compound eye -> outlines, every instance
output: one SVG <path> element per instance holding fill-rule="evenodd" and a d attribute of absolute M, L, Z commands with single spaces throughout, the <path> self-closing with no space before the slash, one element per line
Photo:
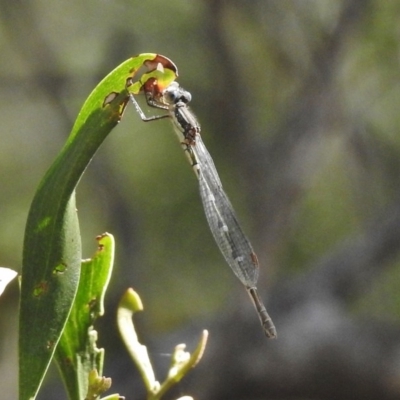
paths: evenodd
<path fill-rule="evenodd" d="M 163 95 L 165 99 L 168 103 L 176 103 L 177 93 L 176 89 L 169 87 L 163 91 Z"/>
<path fill-rule="evenodd" d="M 175 101 L 177 97 L 176 91 L 169 91 L 168 94 L 169 99 L 174 102 L 175 102 Z"/>
<path fill-rule="evenodd" d="M 166 101 L 171 104 L 176 104 L 181 101 L 184 103 L 186 103 L 190 102 L 192 97 L 190 93 L 182 89 L 177 82 L 172 82 L 163 92 L 163 94 Z"/>
<path fill-rule="evenodd" d="M 190 93 L 186 91 L 182 94 L 182 95 L 180 100 L 184 102 L 185 103 L 189 103 L 191 101 L 192 97 Z"/>

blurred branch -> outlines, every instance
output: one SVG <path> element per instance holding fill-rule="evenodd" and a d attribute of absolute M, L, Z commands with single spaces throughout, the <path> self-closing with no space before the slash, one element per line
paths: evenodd
<path fill-rule="evenodd" d="M 263 236 L 271 251 L 275 246 L 276 241 L 280 239 L 286 231 L 287 223 L 291 215 L 291 211 L 303 193 L 304 172 L 310 174 L 314 172 L 302 167 L 303 161 L 313 157 L 308 151 L 315 151 L 315 147 L 310 145 L 320 137 L 330 133 L 330 127 L 337 121 L 345 120 L 340 103 L 340 99 L 334 81 L 337 71 L 337 67 L 342 47 L 346 44 L 349 37 L 360 23 L 369 5 L 369 1 L 349 0 L 344 2 L 334 31 L 322 39 L 320 45 L 313 49 L 310 45 L 311 52 L 310 57 L 313 61 L 312 67 L 308 72 L 308 76 L 302 78 L 304 82 L 292 102 L 283 113 L 284 118 L 281 123 L 270 136 L 271 140 L 267 142 L 254 141 L 252 137 L 246 136 L 247 142 L 241 144 L 241 150 L 247 153 L 247 182 L 259 182 L 258 187 L 263 189 L 260 196 L 255 196 L 251 198 L 253 202 L 251 209 L 264 211 L 257 220 L 257 230 Z M 343 129 L 344 132 L 353 130 L 352 126 Z"/>
<path fill-rule="evenodd" d="M 308 56 L 312 61 L 311 68 L 307 71 L 302 70 L 291 79 L 302 83 L 292 101 L 282 113 L 282 121 L 268 136 L 268 141 L 259 139 L 265 137 L 259 126 L 254 126 L 249 119 L 252 95 L 243 79 L 246 74 L 241 73 L 234 56 L 235 49 L 234 42 L 227 39 L 224 24 L 226 11 L 233 4 L 215 0 L 208 0 L 207 29 L 210 45 L 216 59 L 223 60 L 225 71 L 217 71 L 215 85 L 217 93 L 215 103 L 211 105 L 213 110 L 218 110 L 218 117 L 215 122 L 217 137 L 232 160 L 232 165 L 237 165 L 236 160 L 241 160 L 240 165 L 246 187 L 245 193 L 252 194 L 257 187 L 257 195 L 248 197 L 249 209 L 254 211 L 255 231 L 265 247 L 265 253 L 272 257 L 277 244 L 281 239 L 287 228 L 288 221 L 303 191 L 304 174 L 313 173 L 308 168 L 302 168 L 302 164 L 309 156 L 306 152 L 316 150 L 309 144 L 330 132 L 329 127 L 337 121 L 342 121 L 343 117 L 337 90 L 333 82 L 336 75 L 338 62 L 342 48 L 362 20 L 369 5 L 369 1 L 350 0 L 344 1 L 334 31 L 324 34 L 316 44 L 310 42 L 308 48 L 310 52 Z M 268 12 L 269 6 L 274 2 L 255 2 L 250 4 L 246 2 L 246 7 L 251 7 L 254 14 L 261 14 Z M 277 48 L 285 46 L 283 41 L 276 44 Z M 234 3 L 238 8 L 242 3 L 238 1 Z M 236 100 L 244 99 L 239 106 Z M 345 131 L 351 131 L 352 127 L 347 127 Z"/>

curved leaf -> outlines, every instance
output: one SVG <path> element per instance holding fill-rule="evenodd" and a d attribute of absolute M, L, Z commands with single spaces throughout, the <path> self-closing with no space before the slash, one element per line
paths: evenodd
<path fill-rule="evenodd" d="M 25 232 L 22 275 L 19 332 L 20 372 L 20 400 L 26 400 L 35 398 L 52 357 L 71 308 L 78 284 L 81 261 L 81 242 L 75 202 L 74 190 L 80 178 L 91 159 L 103 141 L 120 120 L 128 100 L 127 79 L 129 79 L 130 91 L 137 94 L 143 83 L 150 77 L 172 81 L 176 75 L 176 68 L 170 60 L 156 54 L 148 53 L 136 56 L 124 62 L 108 75 L 92 92 L 81 109 L 70 136 L 61 152 L 41 182 L 33 200 L 29 214 Z M 139 82 L 132 81 L 136 73 L 143 65 L 148 71 Z"/>

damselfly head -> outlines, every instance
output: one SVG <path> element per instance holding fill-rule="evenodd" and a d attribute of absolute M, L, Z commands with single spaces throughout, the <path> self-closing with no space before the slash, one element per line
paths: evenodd
<path fill-rule="evenodd" d="M 188 103 L 190 102 L 192 97 L 190 93 L 182 88 L 178 83 L 174 81 L 163 91 L 163 96 L 165 103 L 170 104 L 176 104 L 179 102 Z"/>

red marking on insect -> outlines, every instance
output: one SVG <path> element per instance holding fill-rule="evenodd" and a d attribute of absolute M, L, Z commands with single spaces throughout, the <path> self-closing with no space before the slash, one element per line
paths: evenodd
<path fill-rule="evenodd" d="M 161 102 L 162 94 L 162 88 L 159 86 L 158 81 L 156 78 L 150 78 L 146 80 L 146 81 L 142 86 L 140 90 L 144 92 L 147 100 L 149 102 Z"/>

